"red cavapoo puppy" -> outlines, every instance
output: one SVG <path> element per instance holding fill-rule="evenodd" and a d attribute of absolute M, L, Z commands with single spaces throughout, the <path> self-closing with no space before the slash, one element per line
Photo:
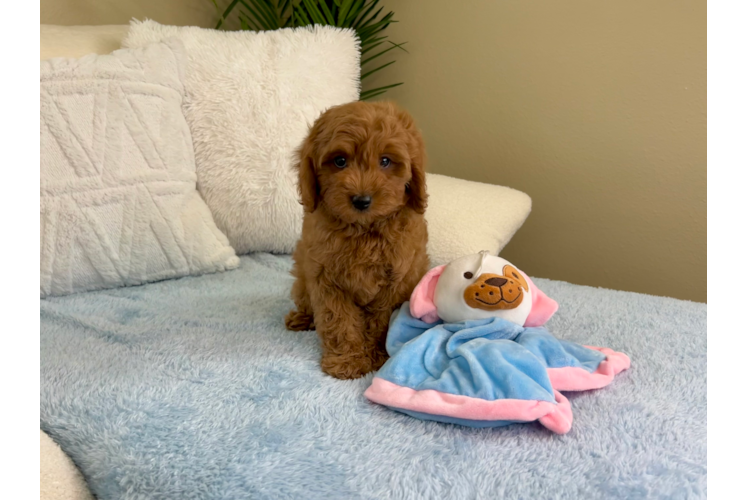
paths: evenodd
<path fill-rule="evenodd" d="M 316 329 L 322 342 L 321 368 L 328 374 L 341 379 L 356 378 L 379 368 L 387 358 L 385 343 L 389 320 L 393 311 L 409 298 L 412 290 L 430 267 L 426 251 L 427 227 L 424 216 L 427 200 L 424 165 L 425 155 L 423 140 L 411 116 L 391 103 L 355 102 L 330 108 L 318 118 L 299 151 L 299 190 L 305 211 L 301 238 L 294 253 L 295 264 L 292 273 L 296 278 L 291 293 L 297 309 L 290 311 L 284 320 L 289 330 Z"/>

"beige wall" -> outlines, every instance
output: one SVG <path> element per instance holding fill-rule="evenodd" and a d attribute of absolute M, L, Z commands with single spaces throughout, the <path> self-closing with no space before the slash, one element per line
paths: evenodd
<path fill-rule="evenodd" d="M 191 25 L 214 28 L 219 16 L 211 0 L 40 0 L 40 16 L 42 24 L 73 25 L 87 25 L 128 24 L 133 17 L 141 20 L 148 18 L 164 24 Z M 224 5 L 226 0 L 218 0 L 218 5 Z"/>
<path fill-rule="evenodd" d="M 597 286 L 706 301 L 706 2 L 690 0 L 637 0 L 602 2 L 598 0 L 537 1 L 523 0 L 423 1 L 385 0 L 399 22 L 388 29 L 394 42 L 407 41 L 409 54 L 404 54 L 371 85 L 405 81 L 405 85 L 386 94 L 412 111 L 424 132 L 433 172 L 519 188 L 533 197 L 533 213 L 502 254 L 532 275 Z"/>
<path fill-rule="evenodd" d="M 502 254 L 531 274 L 584 284 L 706 301 L 706 2 L 691 0 L 631 0 L 627 1 L 571 0 L 560 2 L 525 0 L 383 0 L 400 22 L 388 29 L 393 41 L 409 41 L 407 54 L 368 85 L 406 81 L 405 85 L 387 94 L 412 111 L 425 133 L 433 172 L 519 188 L 533 197 L 533 213 Z M 210 0 L 41 0 L 41 21 L 54 24 L 122 24 L 134 17 L 181 25 L 213 26 L 217 16 Z"/>

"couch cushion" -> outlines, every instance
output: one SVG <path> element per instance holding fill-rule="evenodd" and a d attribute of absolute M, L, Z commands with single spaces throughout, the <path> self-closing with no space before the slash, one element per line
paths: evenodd
<path fill-rule="evenodd" d="M 94 500 L 83 477 L 72 461 L 48 435 L 40 430 L 40 500 Z"/>
<path fill-rule="evenodd" d="M 360 74 L 358 42 L 353 31 L 325 26 L 261 32 L 228 32 L 189 27 L 164 26 L 152 21 L 134 22 L 122 46 L 139 47 L 174 35 L 184 41 L 189 59 L 185 84 L 189 101 L 185 112 L 193 134 L 197 162 L 198 186 L 217 223 L 239 254 L 253 251 L 292 252 L 299 237 L 303 212 L 297 192 L 296 171 L 292 168 L 294 152 L 319 114 L 328 107 L 358 99 Z"/>
<path fill-rule="evenodd" d="M 429 198 L 426 216 L 429 231 L 428 252 L 434 266 L 448 263 L 457 258 L 486 250 L 497 256 L 530 214 L 532 202 L 528 195 L 512 188 L 464 180 L 436 174 L 427 174 L 427 182 Z"/>
<path fill-rule="evenodd" d="M 40 250 L 41 272 L 40 292 L 43 296 L 135 284 L 192 274 L 220 271 L 238 266 L 239 261 L 224 235 L 217 229 L 209 211 L 196 189 L 195 163 L 190 132 L 182 113 L 184 49 L 179 41 L 175 40 L 141 49 L 118 51 L 111 55 L 91 55 L 78 59 L 53 59 L 41 62 L 41 195 L 40 204 L 41 246 Z"/>

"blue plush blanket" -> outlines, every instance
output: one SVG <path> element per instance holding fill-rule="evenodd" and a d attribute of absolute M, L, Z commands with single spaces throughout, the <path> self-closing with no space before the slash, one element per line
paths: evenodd
<path fill-rule="evenodd" d="M 557 391 L 599 388 L 610 383 L 615 375 L 628 368 L 631 363 L 626 355 L 607 349 L 594 349 L 554 337 L 545 327 L 523 327 L 499 317 L 455 323 L 426 323 L 412 316 L 407 301 L 391 317 L 386 346 L 390 358 L 376 375 L 365 395 L 371 400 L 415 417 L 476 427 L 491 427 L 536 420 L 554 432 L 565 433 L 571 429 L 572 412 L 568 400 Z"/>
<path fill-rule="evenodd" d="M 171 498 L 335 499 L 599 498 L 697 498 L 706 496 L 706 359 L 706 305 L 652 296 L 590 288 L 542 279 L 535 282 L 563 305 L 547 327 L 557 338 L 579 343 L 614 347 L 629 354 L 634 364 L 605 389 L 567 394 L 576 415 L 570 433 L 556 436 L 536 423 L 482 429 L 418 420 L 368 401 L 363 395 L 373 376 L 342 382 L 323 375 L 318 368 L 320 349 L 315 332 L 287 332 L 282 319 L 290 307 L 290 257 L 259 254 L 243 258 L 240 270 L 41 301 L 41 425 L 76 462 L 98 499 Z"/>

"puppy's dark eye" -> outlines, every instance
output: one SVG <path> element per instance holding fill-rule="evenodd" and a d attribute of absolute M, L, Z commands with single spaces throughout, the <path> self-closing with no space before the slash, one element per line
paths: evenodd
<path fill-rule="evenodd" d="M 473 278 L 473 273 L 468 271 L 469 272 L 465 272 L 463 276 L 465 277 L 463 278 L 469 279 Z"/>
<path fill-rule="evenodd" d="M 386 157 L 382 157 L 380 161 L 380 166 L 384 168 L 386 168 L 390 166 L 391 165 L 391 161 L 390 159 Z"/>
<path fill-rule="evenodd" d="M 347 165 L 347 161 L 345 157 L 341 156 L 336 156 L 333 161 L 333 162 L 336 167 L 341 169 L 346 167 Z"/>

